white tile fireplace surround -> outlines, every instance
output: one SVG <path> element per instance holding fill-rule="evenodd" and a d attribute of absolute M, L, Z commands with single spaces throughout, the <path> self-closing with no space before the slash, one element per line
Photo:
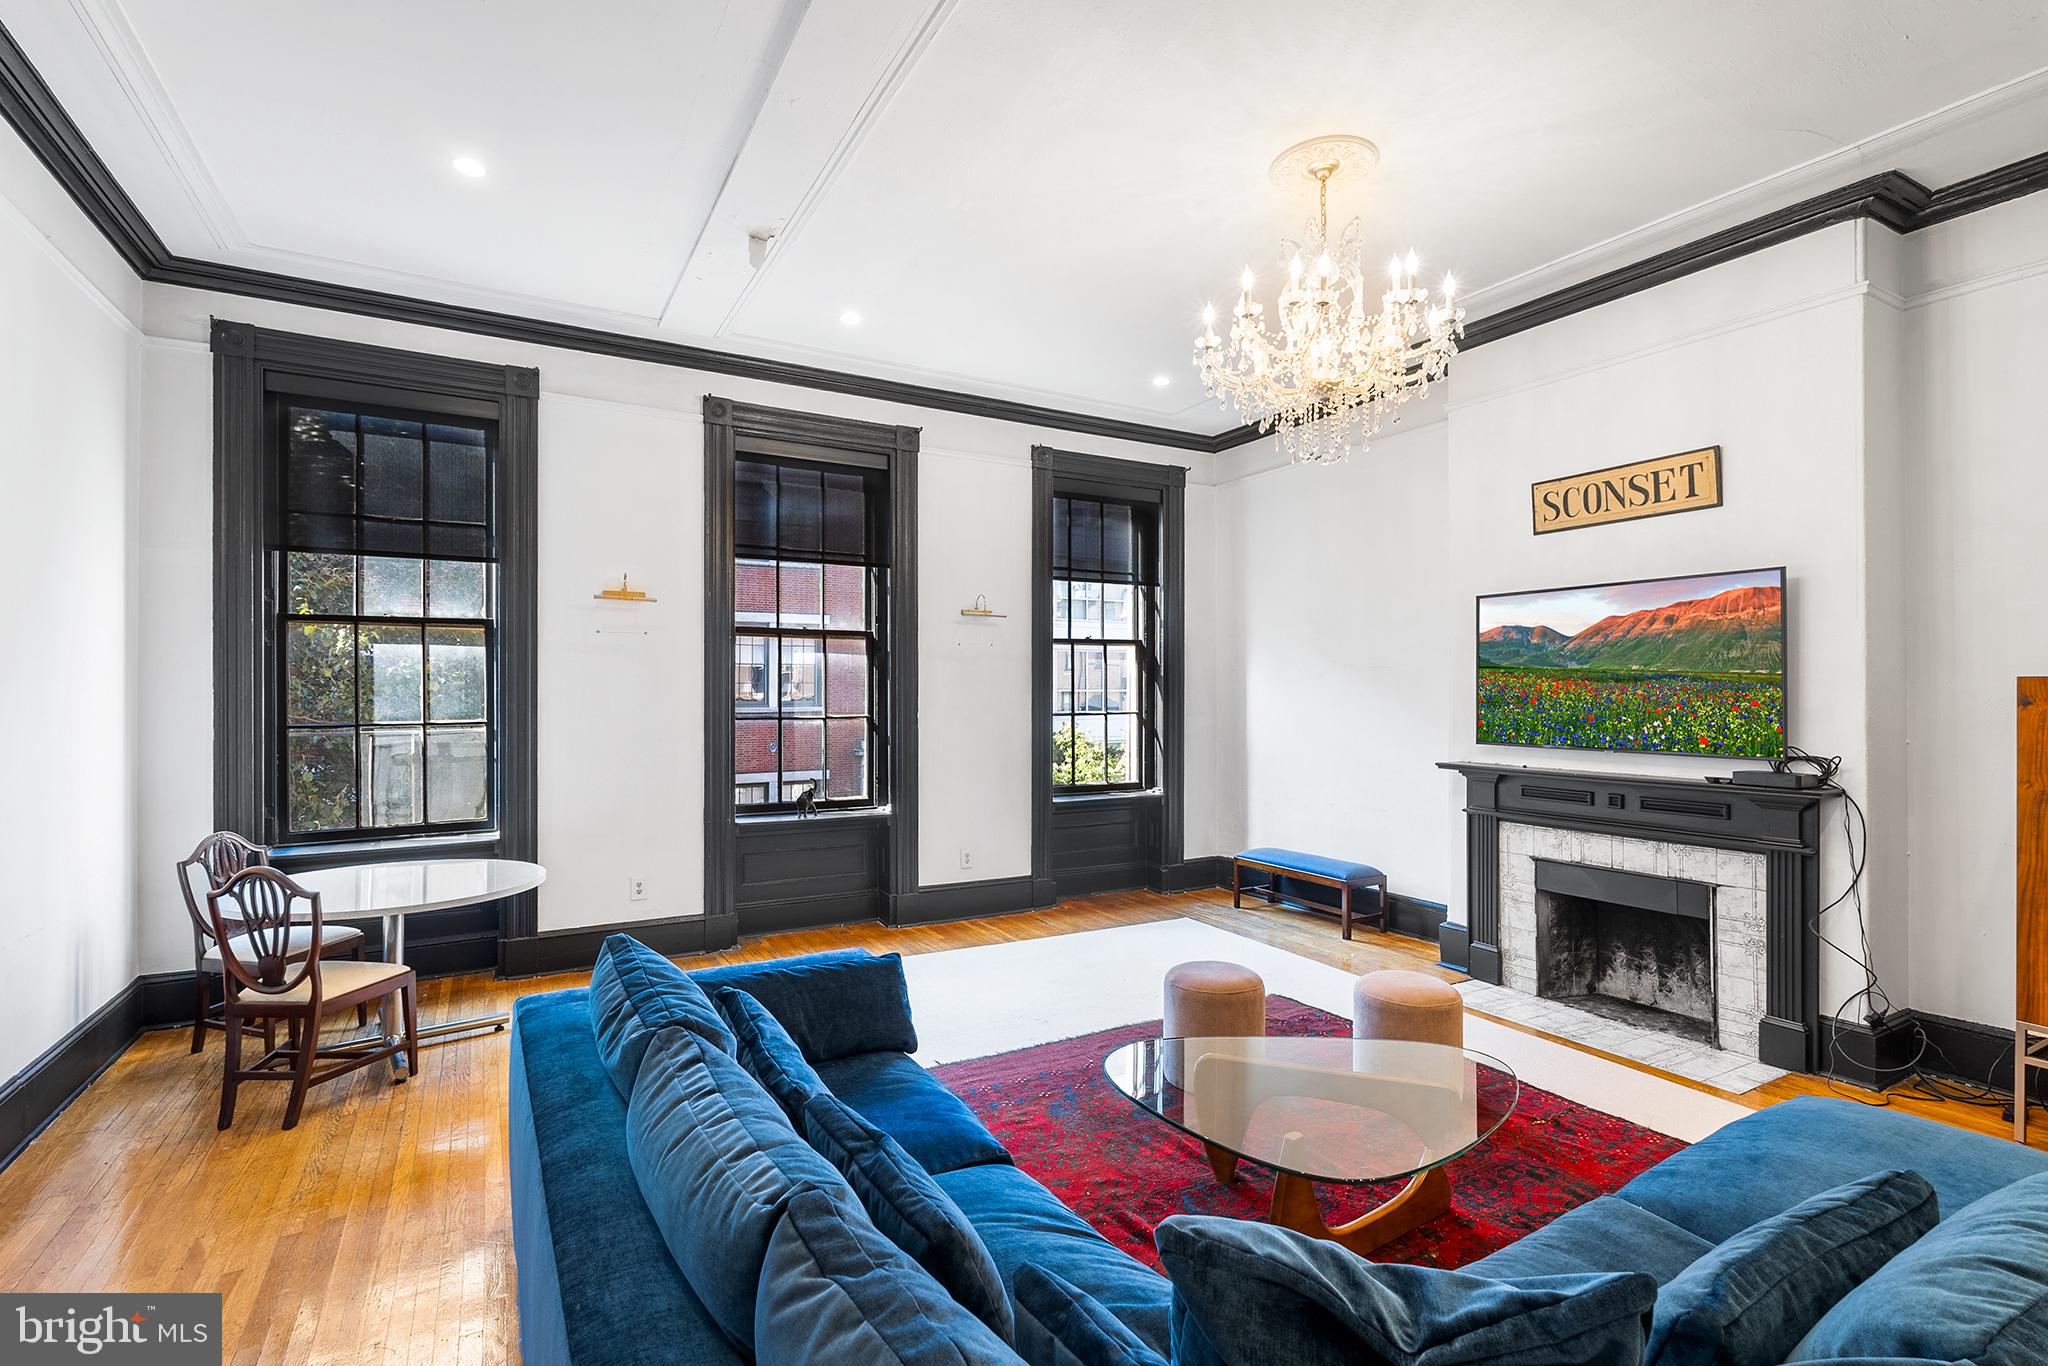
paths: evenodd
<path fill-rule="evenodd" d="M 1785 1074 L 1758 1060 L 1759 1028 L 1766 1006 L 1764 973 L 1766 957 L 1765 859 L 1759 854 L 1678 843 L 1558 829 L 1503 821 L 1500 826 L 1498 905 L 1502 985 L 1466 984 L 1467 998 L 1474 1008 L 1725 1089 L 1740 1091 Z M 1537 860 L 1686 881 L 1710 888 L 1714 1028 L 1719 1046 L 1617 1020 L 1539 994 Z"/>

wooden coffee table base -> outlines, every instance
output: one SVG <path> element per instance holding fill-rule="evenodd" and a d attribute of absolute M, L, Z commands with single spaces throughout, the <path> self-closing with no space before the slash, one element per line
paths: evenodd
<path fill-rule="evenodd" d="M 1314 1183 L 1291 1173 L 1276 1173 L 1271 1215 L 1272 1224 L 1336 1242 L 1355 1253 L 1364 1254 L 1377 1249 L 1448 1211 L 1451 1203 L 1451 1187 L 1445 1171 L 1438 1166 L 1415 1177 L 1394 1197 L 1353 1221 L 1333 1228 L 1325 1222 L 1318 1207 Z"/>

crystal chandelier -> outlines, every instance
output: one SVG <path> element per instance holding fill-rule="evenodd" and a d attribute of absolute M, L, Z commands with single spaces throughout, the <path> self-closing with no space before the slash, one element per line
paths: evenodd
<path fill-rule="evenodd" d="M 1355 137 L 1322 137 L 1290 147 L 1271 166 L 1272 179 L 1289 188 L 1305 177 L 1316 185 L 1318 209 L 1301 242 L 1282 241 L 1283 256 L 1290 258 L 1287 283 L 1276 300 L 1277 335 L 1265 326 L 1263 306 L 1252 297 L 1253 273 L 1245 268 L 1227 339 L 1216 336 L 1214 306 L 1205 309 L 1194 358 L 1207 392 L 1265 430 L 1278 432 L 1278 445 L 1294 463 L 1333 463 L 1366 446 L 1401 405 L 1444 377 L 1462 331 L 1463 312 L 1454 303 L 1454 281 L 1447 274 L 1436 302 L 1417 282 L 1417 256 L 1394 257 L 1377 313 L 1367 313 L 1368 288 L 1358 219 L 1352 219 L 1334 244 L 1328 236 L 1328 191 L 1365 174 L 1378 161 L 1376 145 Z"/>

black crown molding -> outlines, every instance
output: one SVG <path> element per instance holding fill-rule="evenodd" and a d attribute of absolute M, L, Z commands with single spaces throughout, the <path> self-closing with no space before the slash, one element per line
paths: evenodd
<path fill-rule="evenodd" d="M 4 25 L 0 25 L 0 113 L 142 281 L 212 291 L 576 351 L 1172 448 L 1215 453 L 1247 444 L 1266 434 L 1254 425 L 1240 425 L 1212 435 L 818 367 L 177 256 L 164 243 L 62 106 Z M 1898 170 L 1875 175 L 1468 323 L 1462 349 L 1471 349 L 1841 222 L 1868 218 L 1904 234 L 2048 188 L 2048 152 L 1932 191 Z"/>

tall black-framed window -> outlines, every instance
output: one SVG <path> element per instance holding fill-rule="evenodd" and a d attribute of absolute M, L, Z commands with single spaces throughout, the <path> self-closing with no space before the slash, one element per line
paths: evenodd
<path fill-rule="evenodd" d="M 273 845 L 273 860 L 288 870 L 415 857 L 450 845 L 469 855 L 538 859 L 537 734 L 538 371 L 278 331 L 215 318 L 210 335 L 214 364 L 213 824 Z M 420 928 L 413 959 L 422 971 L 536 970 L 537 897 L 530 892 L 475 911 L 449 911 Z"/>
<path fill-rule="evenodd" d="M 1051 693 L 1052 781 L 1056 793 L 1135 791 L 1153 787 L 1158 770 L 1157 668 L 1158 505 L 1056 492 L 1052 504 L 1051 551 L 1052 689 Z"/>
<path fill-rule="evenodd" d="M 496 716 L 498 562 L 495 505 L 497 422 L 276 393 L 269 398 L 271 453 L 280 500 L 267 543 L 270 667 L 275 680 L 269 717 L 270 755 L 277 768 L 268 820 L 271 842 L 285 845 L 491 830 L 497 806 Z"/>
<path fill-rule="evenodd" d="M 886 767 L 875 762 L 887 746 L 889 566 L 886 530 L 888 493 L 885 470 L 770 456 L 742 455 L 735 459 L 732 646 L 733 786 L 735 807 L 748 815 L 800 809 L 854 809 L 881 805 L 889 799 Z"/>

